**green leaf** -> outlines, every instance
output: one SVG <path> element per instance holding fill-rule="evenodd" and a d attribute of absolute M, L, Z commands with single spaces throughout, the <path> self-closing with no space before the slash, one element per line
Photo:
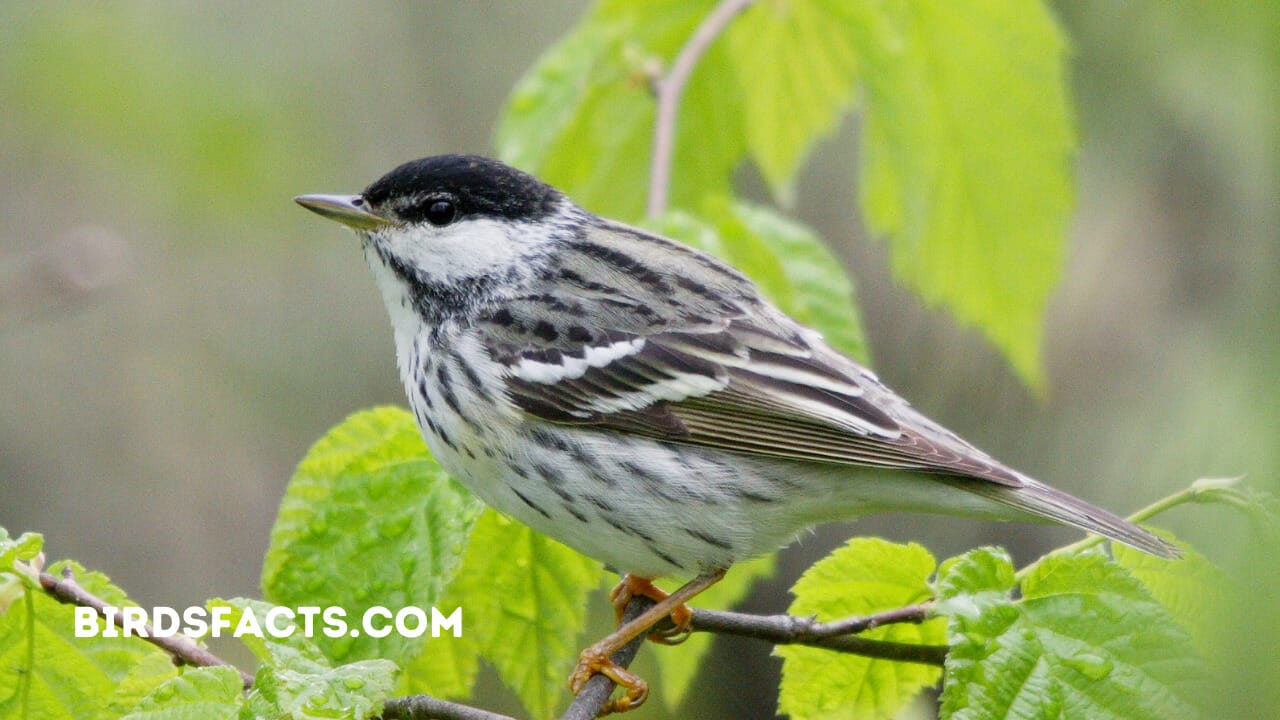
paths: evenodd
<path fill-rule="evenodd" d="M 134 711 L 125 716 L 122 720 L 231 720 L 237 716 L 245 700 L 241 678 L 235 669 L 226 666 L 192 668 L 160 685 L 140 701 Z"/>
<path fill-rule="evenodd" d="M 36 556 L 41 550 L 43 546 L 43 536 L 38 533 L 27 532 L 15 539 L 10 537 L 4 528 L 0 526 L 0 572 L 9 571 L 16 560 L 26 561 Z"/>
<path fill-rule="evenodd" d="M 30 560 L 40 552 L 43 544 L 43 537 L 37 533 L 24 533 L 18 538 L 12 539 L 4 528 L 0 526 L 0 615 L 4 614 L 12 603 L 23 597 L 29 585 L 32 581 L 13 571 L 15 562 Z"/>
<path fill-rule="evenodd" d="M 448 592 L 445 605 L 464 607 L 468 642 L 474 642 L 505 683 L 515 692 L 531 716 L 538 719 L 553 717 L 558 706 L 569 696 L 564 686 L 581 650 L 576 639 L 585 623 L 588 594 L 600 585 L 603 574 L 599 563 L 488 509 L 475 524 L 461 568 Z"/>
<path fill-rule="evenodd" d="M 815 143 L 834 129 L 841 115 L 851 108 L 858 70 L 857 49 L 849 25 L 853 13 L 845 0 L 807 0 L 803 2 L 758 1 L 729 26 L 723 37 L 743 95 L 741 112 L 745 122 L 746 141 L 752 157 L 777 196 L 789 200 L 796 170 Z"/>
<path fill-rule="evenodd" d="M 30 591 L 0 616 L 0 719 L 29 718 L 83 720 L 87 718 L 118 716 L 104 708 L 116 687 L 133 668 L 149 656 L 162 652 L 138 638 L 112 637 L 75 637 L 75 607 L 60 603 L 40 591 Z M 69 567 L 79 584 L 112 606 L 132 605 L 123 592 L 114 586 L 100 573 L 86 571 L 77 564 L 65 561 L 54 564 L 47 571 L 56 576 Z"/>
<path fill-rule="evenodd" d="M 943 603 L 951 599 L 986 591 L 992 591 L 1004 594 L 1013 588 L 1015 581 L 1014 567 L 1008 554 L 1003 548 L 981 547 L 945 561 L 938 567 L 937 596 Z"/>
<path fill-rule="evenodd" d="M 301 463 L 284 496 L 264 564 L 262 586 L 268 600 L 291 607 L 314 605 L 342 607 L 353 621 L 374 605 L 395 609 L 409 606 L 432 607 L 459 563 L 469 530 L 481 507 L 479 501 L 445 475 L 426 450 L 413 417 L 401 408 L 383 407 L 354 414 L 318 441 Z M 378 657 L 405 661 L 420 649 L 422 641 L 392 633 L 382 639 L 369 636 L 315 637 L 315 641 L 334 661 Z"/>
<path fill-rule="evenodd" d="M 500 157 L 569 193 L 578 203 L 598 213 L 632 221 L 642 216 L 647 192 L 655 107 L 648 77 L 667 66 L 714 4 L 711 0 L 658 0 L 642 3 L 606 0 L 595 5 L 563 39 L 544 54 L 513 90 L 494 139 Z M 721 42 L 713 44 L 694 70 L 683 96 L 677 120 L 671 196 L 674 204 L 694 206 L 705 194 L 729 191 L 732 170 L 745 154 L 741 114 L 732 110 L 741 104 L 734 71 Z"/>
<path fill-rule="evenodd" d="M 975 325 L 1001 349 L 1024 379 L 1035 388 L 1042 384 L 1040 353 L 1043 313 L 1063 263 L 1063 241 L 1072 201 L 1071 161 L 1075 142 L 1065 83 L 1066 40 L 1044 4 L 986 1 L 974 3 L 905 2 L 850 6 L 860 16 L 849 26 L 858 33 L 865 96 L 862 203 L 871 230 L 888 236 L 893 273 L 933 305 L 945 305 L 963 322 Z"/>
<path fill-rule="evenodd" d="M 444 698 L 460 699 L 469 697 L 479 668 L 479 647 L 473 639 L 474 632 L 468 631 L 458 638 L 447 636 L 427 640 L 422 652 L 403 672 L 401 690 L 403 695 L 426 694 Z"/>
<path fill-rule="evenodd" d="M 240 717 L 249 720 L 266 717 L 299 720 L 311 720 L 315 718 L 344 718 L 359 720 L 377 715 L 395 687 L 399 670 L 394 662 L 382 659 L 368 660 L 333 666 L 316 641 L 324 635 L 317 619 L 312 638 L 307 637 L 296 620 L 293 624 L 295 631 L 281 638 L 266 631 L 266 614 L 274 606 L 263 601 L 235 598 L 228 600 L 210 600 L 207 604 L 211 613 L 218 608 L 230 608 L 228 619 L 231 627 L 237 627 L 245 613 L 253 613 L 259 626 L 264 628 L 262 635 L 241 634 L 239 639 L 261 660 L 252 690 L 240 712 Z M 354 621 L 348 616 L 348 625 Z"/>
<path fill-rule="evenodd" d="M 331 663 L 322 650 L 304 630 L 299 621 L 287 622 L 285 618 L 277 619 L 273 624 L 282 630 L 291 625 L 295 631 L 280 637 L 267 629 L 267 613 L 275 606 L 264 601 L 241 598 L 221 599 L 215 598 L 207 601 L 206 606 L 210 614 L 210 623 L 219 609 L 226 608 L 227 629 L 220 630 L 220 637 L 235 636 L 264 664 L 317 671 L 330 667 Z M 259 634 L 253 631 L 241 633 L 236 632 L 246 612 L 252 612 L 257 627 L 263 631 Z M 318 617 L 314 622 L 312 636 L 323 635 L 323 624 Z"/>
<path fill-rule="evenodd" d="M 109 708 L 114 712 L 121 714 L 127 713 L 136 708 L 143 698 L 151 694 L 161 685 L 179 676 L 180 668 L 174 664 L 173 659 L 165 653 L 157 652 L 144 657 L 130 669 L 116 687 L 109 703 Z M 236 672 L 238 688 L 243 687 Z"/>
<path fill-rule="evenodd" d="M 378 716 L 396 684 L 397 666 L 389 660 L 365 660 L 327 669 L 265 666 L 259 670 L 253 689 L 239 716 L 244 720 L 255 720 L 259 718 L 276 718 L 292 720 L 313 720 L 317 718 L 330 718 L 350 720 L 363 720 Z"/>
<path fill-rule="evenodd" d="M 975 595 L 955 595 L 938 605 L 937 611 L 949 617 L 947 634 L 951 648 L 946 664 L 942 709 L 942 718 L 1042 718 L 1075 717 L 1126 719 L 1149 718 L 1199 718 L 1200 712 L 1188 699 L 1204 671 L 1186 635 L 1138 581 L 1122 567 L 1099 553 L 1047 557 L 1030 569 L 1022 581 L 1020 602 L 989 588 L 990 583 L 975 583 Z M 963 572 L 969 578 L 994 576 L 990 573 L 974 572 L 975 563 L 952 565 L 950 572 Z M 961 590 L 969 582 L 961 577 L 943 577 L 938 583 Z M 1003 568 L 996 575 L 1008 577 Z"/>
<path fill-rule="evenodd" d="M 668 709 L 674 712 L 686 695 L 697 676 L 703 660 L 711 648 L 714 636 L 707 633 L 693 633 L 684 642 L 672 647 L 653 645 L 654 655 L 657 659 L 662 686 L 662 697 Z M 700 594 L 691 603 L 699 608 L 716 609 L 731 609 L 746 597 L 757 580 L 770 578 L 776 569 L 776 556 L 770 555 L 734 565 L 721 581 Z M 667 580 L 658 584 L 666 591 L 673 592 L 682 583 Z"/>
<path fill-rule="evenodd" d="M 707 199 L 699 215 L 677 210 L 645 223 L 649 227 L 718 257 L 747 274 L 778 307 L 799 321 L 821 332 L 830 344 L 864 363 L 868 362 L 867 346 L 857 311 L 852 283 L 840 263 L 812 230 L 767 208 L 718 196 Z"/>
<path fill-rule="evenodd" d="M 784 658 L 778 708 L 795 720 L 844 717 L 893 718 L 920 690 L 937 682 L 940 670 L 929 666 L 880 660 L 797 646 L 778 646 L 774 653 Z M 856 538 L 807 569 L 791 590 L 796 598 L 788 612 L 800 617 L 816 615 L 821 622 L 880 612 L 927 600 L 932 594 L 927 580 L 935 568 L 935 561 L 928 551 L 917 544 L 901 545 L 874 538 Z M 921 625 L 895 624 L 879 627 L 862 634 L 866 638 L 917 644 L 940 644 L 946 631 L 941 620 L 932 620 Z"/>
<path fill-rule="evenodd" d="M 1176 543 L 1181 550 L 1183 556 L 1176 560 L 1164 560 L 1113 542 L 1112 551 L 1115 560 L 1145 585 L 1148 591 L 1191 636 L 1200 652 L 1207 655 L 1221 649 L 1221 621 L 1230 606 L 1233 593 L 1238 593 L 1240 589 L 1233 579 L 1188 545 L 1177 541 L 1170 533 L 1160 532 L 1162 536 Z"/>

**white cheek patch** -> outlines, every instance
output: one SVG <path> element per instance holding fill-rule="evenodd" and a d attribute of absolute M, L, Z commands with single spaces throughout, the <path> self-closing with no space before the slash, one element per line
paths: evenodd
<path fill-rule="evenodd" d="M 453 224 L 439 228 L 426 223 L 401 229 L 394 234 L 383 234 L 391 252 L 419 272 L 425 281 L 448 282 L 487 275 L 525 264 L 526 257 L 551 240 L 546 229 L 536 224 L 503 222 L 485 218 L 464 218 Z"/>
<path fill-rule="evenodd" d="M 621 341 L 603 346 L 592 346 L 584 348 L 584 358 L 563 357 L 559 363 L 549 363 L 523 359 L 514 366 L 513 374 L 522 380 L 543 384 L 552 384 L 567 379 L 576 379 L 582 377 L 589 368 L 601 368 L 620 358 L 637 353 L 644 347 L 645 338 L 636 338 L 631 340 Z"/>

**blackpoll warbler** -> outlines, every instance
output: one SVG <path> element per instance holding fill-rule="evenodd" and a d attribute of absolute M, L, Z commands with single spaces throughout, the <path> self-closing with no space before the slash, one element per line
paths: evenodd
<path fill-rule="evenodd" d="M 812 524 L 884 511 L 914 511 L 1067 524 L 1169 559 L 1177 550 L 1151 532 L 1009 468 L 918 412 L 864 368 L 830 348 L 818 333 L 795 322 L 763 298 L 753 282 L 718 260 L 664 237 L 593 215 L 550 186 L 495 160 L 450 154 L 405 163 L 354 196 L 301 195 L 299 204 L 356 230 L 391 317 L 401 378 L 427 444 L 440 464 L 491 506 L 631 577 L 614 594 L 621 604 L 634 592 L 663 597 L 646 579 L 666 575 L 700 576 L 687 589 L 586 651 L 571 683 L 577 691 L 592 673 L 603 672 L 628 688 L 612 709 L 624 709 L 644 700 L 643 683 L 607 658 L 737 561 L 779 548 Z"/>

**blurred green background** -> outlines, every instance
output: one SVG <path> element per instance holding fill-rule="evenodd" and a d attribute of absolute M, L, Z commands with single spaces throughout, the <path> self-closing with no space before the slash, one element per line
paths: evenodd
<path fill-rule="evenodd" d="M 70 556 L 107 573 L 144 605 L 190 606 L 212 596 L 253 595 L 276 506 L 294 465 L 312 441 L 351 411 L 378 403 L 403 404 L 385 313 L 352 237 L 294 206 L 289 198 L 302 192 L 353 192 L 403 160 L 441 152 L 486 152 L 503 99 L 518 77 L 579 15 L 584 3 L 259 4 L 194 0 L 180 3 L 0 4 L 0 403 L 0 526 L 44 532 L 51 557 Z M 798 185 L 796 214 L 830 240 L 853 272 L 877 372 L 917 406 L 1012 465 L 1125 513 L 1204 476 L 1242 475 L 1274 492 L 1280 467 L 1280 352 L 1280 8 L 1271 2 L 1059 2 L 1056 9 L 1074 44 L 1072 79 L 1079 121 L 1078 199 L 1064 276 L 1046 319 L 1048 395 L 1035 399 L 981 337 L 920 304 L 888 276 L 884 250 L 863 232 L 856 206 L 857 121 L 849 122 L 817 152 Z M 804 567 L 853 532 L 922 541 L 942 558 L 983 542 L 1004 544 L 1023 562 L 1073 537 L 1065 530 L 896 515 L 818 531 L 784 553 L 780 577 L 757 590 L 747 609 L 775 612 L 786 606 L 785 590 Z M 762 646 L 723 641 L 711 686 L 685 712 L 770 718 L 777 664 Z M 1215 508 L 1183 508 L 1160 521 L 1228 567 L 1276 562 L 1280 548 L 1250 546 L 1239 517 Z M 1266 633 L 1241 632 L 1240 656 L 1265 647 Z M 1242 612 L 1260 610 L 1274 632 L 1276 608 L 1264 597 Z M 746 193 L 763 198 L 759 178 L 745 171 Z M 651 702 L 644 716 L 662 717 L 661 703 Z"/>

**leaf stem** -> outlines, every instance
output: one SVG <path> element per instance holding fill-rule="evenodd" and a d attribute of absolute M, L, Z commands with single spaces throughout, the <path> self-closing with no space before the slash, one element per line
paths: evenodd
<path fill-rule="evenodd" d="M 24 595 L 24 604 L 26 612 L 25 625 L 27 640 L 25 651 L 25 667 L 19 679 L 20 707 L 19 718 L 29 718 L 30 689 L 35 671 L 35 608 L 32 593 L 28 590 Z"/>
<path fill-rule="evenodd" d="M 668 72 L 654 82 L 657 100 L 654 138 L 650 170 L 650 185 L 646 214 L 651 218 L 661 215 L 668 207 L 677 112 L 681 94 L 696 64 L 712 43 L 736 16 L 747 8 L 755 0 L 722 0 L 702 22 L 676 56 Z"/>

